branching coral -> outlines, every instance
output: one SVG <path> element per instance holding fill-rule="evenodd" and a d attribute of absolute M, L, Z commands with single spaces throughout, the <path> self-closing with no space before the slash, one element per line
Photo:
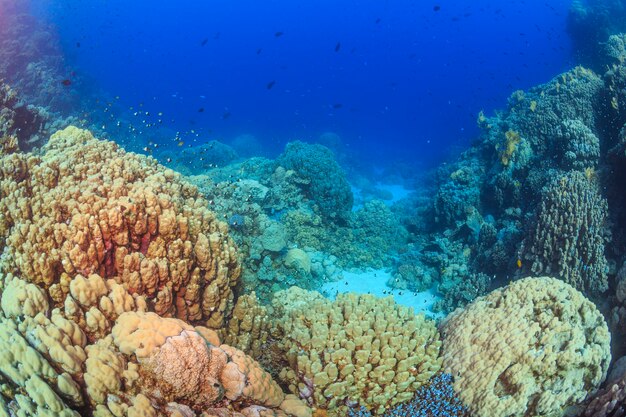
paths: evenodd
<path fill-rule="evenodd" d="M 290 365 L 281 372 L 281 378 L 288 383 L 291 391 L 307 401 L 311 405 L 333 416 L 344 416 L 349 406 L 362 405 L 381 415 L 386 408 L 411 399 L 415 390 L 426 383 L 440 368 L 439 351 L 441 343 L 434 322 L 425 319 L 423 315 L 414 315 L 412 310 L 395 304 L 391 298 L 378 299 L 367 295 L 342 294 L 333 302 L 324 299 L 316 293 L 309 293 L 294 287 L 286 292 L 278 292 L 273 303 L 279 314 L 277 331 L 283 335 L 282 344 Z"/>
<path fill-rule="evenodd" d="M 605 379 L 610 359 L 610 334 L 602 315 L 593 304 L 574 288 L 558 279 L 543 277 L 523 279 L 477 299 L 463 310 L 458 310 L 446 319 L 442 329 L 443 341 L 443 370 L 455 376 L 454 387 L 461 400 L 476 417 L 525 416 L 561 416 L 564 409 L 581 401 Z"/>

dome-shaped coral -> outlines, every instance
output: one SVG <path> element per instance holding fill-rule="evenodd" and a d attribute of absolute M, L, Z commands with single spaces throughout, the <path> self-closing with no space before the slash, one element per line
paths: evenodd
<path fill-rule="evenodd" d="M 151 159 L 120 151 L 114 143 L 95 140 L 88 132 L 71 127 L 53 136 L 41 155 L 13 154 L 0 158 L 0 237 L 7 240 L 0 262 L 0 415 L 77 417 L 84 414 L 97 417 L 176 416 L 310 417 L 310 408 L 293 396 L 285 395 L 271 377 L 251 358 L 231 346 L 221 345 L 215 331 L 191 323 L 221 328 L 233 297 L 231 289 L 240 274 L 235 251 L 224 224 L 217 221 L 195 189 Z"/>
<path fill-rule="evenodd" d="M 412 399 L 414 391 L 429 380 L 440 368 L 439 352 L 441 344 L 435 324 L 421 315 L 415 315 L 411 309 L 395 304 L 391 297 L 381 299 L 368 295 L 342 294 L 333 302 L 325 299 L 318 294 L 293 287 L 288 290 L 277 293 L 273 303 L 275 310 L 283 317 L 279 320 L 278 329 L 283 335 L 283 347 L 290 365 L 281 371 L 281 378 L 289 384 L 289 388 L 312 406 L 326 411 L 329 416 L 345 416 L 349 406 L 362 405 L 381 415 L 387 407 Z"/>
<path fill-rule="evenodd" d="M 6 239 L 8 269 L 29 282 L 42 285 L 56 307 L 63 306 L 79 316 L 93 307 L 97 297 L 107 291 L 103 282 L 110 277 L 126 288 L 131 295 L 144 297 L 149 308 L 159 314 L 196 322 L 203 321 L 210 327 L 220 327 L 233 299 L 231 289 L 236 283 L 240 273 L 233 242 L 227 237 L 227 226 L 217 220 L 195 188 L 182 181 L 179 175 L 162 167 L 150 158 L 125 152 L 112 142 L 98 141 L 87 131 L 71 127 L 53 135 L 45 147 L 43 155 L 18 154 L 0 160 L 0 210 L 4 215 L 0 220 L 0 232 Z"/>
<path fill-rule="evenodd" d="M 562 281 L 552 278 L 543 277 L 523 279 L 477 299 L 463 310 L 458 310 L 447 319 L 443 326 L 443 369 L 455 377 L 454 387 L 460 398 L 476 417 L 500 417 L 561 416 L 566 408 L 581 401 L 604 380 L 610 360 L 610 335 L 602 314 L 580 292 Z"/>

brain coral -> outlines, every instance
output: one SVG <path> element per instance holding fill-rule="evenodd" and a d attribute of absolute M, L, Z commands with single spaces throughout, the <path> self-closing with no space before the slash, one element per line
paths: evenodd
<path fill-rule="evenodd" d="M 605 225 L 608 215 L 607 201 L 599 194 L 596 185 L 581 172 L 573 171 L 556 178 L 543 189 L 541 202 L 537 211 L 536 220 L 523 244 L 522 258 L 529 261 L 530 269 L 534 274 L 553 274 L 582 291 L 590 293 L 602 293 L 608 289 L 607 275 L 608 267 L 604 252 L 604 246 L 607 239 Z"/>
<path fill-rule="evenodd" d="M 566 408 L 581 401 L 605 379 L 610 359 L 610 335 L 602 314 L 581 293 L 562 281 L 552 278 L 543 277 L 522 279 L 476 300 L 463 310 L 458 310 L 448 317 L 442 328 L 443 342 L 443 369 L 455 377 L 454 387 L 460 398 L 476 417 L 561 416 Z"/>
<path fill-rule="evenodd" d="M 209 327 L 220 327 L 232 301 L 232 288 L 237 282 L 240 272 L 234 245 L 227 235 L 227 226 L 217 220 L 195 188 L 182 181 L 179 175 L 160 166 L 152 159 L 125 152 L 111 142 L 97 140 L 87 131 L 70 127 L 53 135 L 44 147 L 42 155 L 14 154 L 0 159 L 0 238 L 6 238 L 8 269 L 27 281 L 44 287 L 54 307 L 64 307 L 67 313 L 79 322 L 88 321 L 88 333 L 109 332 L 101 319 L 86 320 L 90 309 L 98 307 L 97 299 L 111 290 L 105 284 L 105 279 L 112 278 L 132 295 L 144 297 L 149 309 L 163 316 L 173 316 L 187 321 L 202 322 Z M 109 306 L 99 306 L 99 311 L 114 314 Z"/>
<path fill-rule="evenodd" d="M 349 406 L 363 405 L 376 414 L 382 414 L 386 408 L 411 399 L 415 391 L 429 380 L 440 368 L 439 352 L 441 344 L 435 324 L 421 315 L 415 315 L 411 309 L 395 304 L 391 297 L 381 299 L 368 295 L 342 294 L 332 303 L 317 294 L 294 287 L 276 294 L 273 305 L 282 315 L 278 326 L 283 335 L 283 348 L 290 364 L 281 371 L 281 376 L 289 385 L 290 390 L 312 406 L 332 416 L 345 416 Z"/>

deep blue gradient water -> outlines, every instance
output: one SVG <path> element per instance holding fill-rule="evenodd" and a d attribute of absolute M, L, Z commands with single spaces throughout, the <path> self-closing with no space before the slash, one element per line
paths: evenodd
<path fill-rule="evenodd" d="M 544 82 L 573 64 L 564 25 L 570 0 L 540 1 L 460 0 L 440 1 L 332 1 L 240 0 L 236 1 L 162 0 L 70 0 L 44 3 L 44 13 L 57 24 L 68 62 L 77 74 L 93 80 L 92 88 L 115 97 L 130 118 L 139 105 L 153 117 L 161 111 L 162 125 L 177 131 L 198 133 L 200 142 L 215 139 L 227 141 L 244 132 L 256 136 L 273 152 L 278 152 L 286 141 L 297 139 L 313 141 L 324 131 L 337 132 L 349 148 L 382 164 L 396 159 L 431 166 L 445 158 L 453 147 L 465 146 L 478 134 L 475 121 L 481 108 L 488 113 L 505 106 L 510 92 Z"/>

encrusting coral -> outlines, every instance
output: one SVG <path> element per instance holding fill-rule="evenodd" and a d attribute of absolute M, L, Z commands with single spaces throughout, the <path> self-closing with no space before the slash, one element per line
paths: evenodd
<path fill-rule="evenodd" d="M 218 332 L 232 308 L 232 289 L 240 275 L 234 246 L 227 234 L 227 226 L 217 221 L 195 188 L 182 181 L 179 175 L 144 157 L 122 151 L 114 143 L 95 140 L 90 133 L 73 127 L 54 134 L 40 155 L 14 153 L 0 158 L 0 237 L 7 240 L 0 261 L 0 385 L 0 415 L 125 417 L 156 416 L 310 417 L 311 409 L 292 395 L 285 395 L 269 374 L 239 349 L 220 343 Z"/>
<path fill-rule="evenodd" d="M 376 414 L 382 414 L 388 407 L 410 400 L 417 389 L 426 383 L 441 368 L 439 353 L 441 344 L 435 324 L 421 315 L 415 315 L 412 309 L 395 304 L 391 297 L 381 299 L 370 295 L 340 294 L 335 301 L 326 300 L 320 294 L 293 287 L 275 294 L 273 306 L 278 317 L 277 328 L 272 332 L 280 332 L 282 348 L 289 363 L 281 372 L 280 378 L 289 384 L 289 389 L 313 407 L 331 416 L 345 416 L 349 408 L 358 405 L 364 406 Z"/>
<path fill-rule="evenodd" d="M 477 299 L 463 310 L 458 310 L 447 318 L 442 328 L 443 344 L 443 370 L 455 377 L 454 387 L 459 397 L 475 417 L 499 417 L 562 416 L 566 408 L 580 402 L 605 379 L 610 360 L 610 335 L 603 317 L 592 302 L 571 286 L 555 278 L 541 277 L 522 279 Z"/>

